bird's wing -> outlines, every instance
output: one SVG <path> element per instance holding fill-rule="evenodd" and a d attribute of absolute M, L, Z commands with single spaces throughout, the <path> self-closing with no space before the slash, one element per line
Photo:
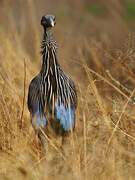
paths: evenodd
<path fill-rule="evenodd" d="M 43 99 L 41 95 L 40 82 L 40 77 L 39 75 L 35 77 L 31 82 L 29 87 L 28 98 L 28 107 L 31 114 L 31 119 L 33 127 L 36 129 L 42 128 L 46 126 L 47 125 L 47 121 L 44 111 L 44 106 Z"/>
<path fill-rule="evenodd" d="M 62 127 L 65 131 L 68 131 L 73 129 L 75 125 L 75 111 L 77 103 L 77 95 L 74 83 L 69 77 L 65 75 L 63 71 L 60 68 L 59 71 L 59 82 L 60 86 L 59 87 L 61 92 L 57 98 L 57 100 L 55 106 L 55 116 L 56 120 L 59 120 L 59 122 Z"/>
<path fill-rule="evenodd" d="M 38 104 L 37 103 L 39 99 L 39 89 L 40 85 L 39 87 L 40 80 L 38 75 L 35 77 L 34 77 L 30 83 L 28 93 L 28 101 L 27 102 L 29 111 L 32 113 L 33 112 L 35 108 L 34 109 L 34 104 Z"/>

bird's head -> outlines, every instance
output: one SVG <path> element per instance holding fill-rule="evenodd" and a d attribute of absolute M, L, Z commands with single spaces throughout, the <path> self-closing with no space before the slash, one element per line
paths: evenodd
<path fill-rule="evenodd" d="M 45 15 L 47 16 L 42 16 L 41 21 L 41 25 L 46 29 L 54 27 L 56 23 L 55 18 L 55 16 L 53 15 Z"/>

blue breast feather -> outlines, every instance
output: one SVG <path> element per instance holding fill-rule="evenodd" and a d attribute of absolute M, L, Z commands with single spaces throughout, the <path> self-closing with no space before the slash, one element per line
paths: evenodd
<path fill-rule="evenodd" d="M 58 119 L 61 125 L 65 131 L 68 131 L 73 129 L 75 124 L 75 108 L 70 106 L 66 108 L 63 104 L 57 105 L 59 104 L 56 104 L 55 109 L 55 117 L 57 121 Z"/>
<path fill-rule="evenodd" d="M 41 113 L 40 109 L 39 111 L 39 105 L 38 104 L 33 107 L 32 118 L 32 124 L 34 128 L 34 129 L 45 128 L 45 127 L 47 124 L 47 120 L 44 113 Z"/>
<path fill-rule="evenodd" d="M 60 124 L 66 132 L 67 131 L 72 130 L 74 128 L 75 122 L 75 108 L 70 106 L 67 107 L 67 108 L 62 104 L 58 105 L 57 103 L 55 106 L 55 119 L 60 122 Z M 38 104 L 33 107 L 32 118 L 32 124 L 34 128 L 34 129 L 45 128 L 47 124 L 47 120 L 44 113 L 41 113 L 40 109 L 39 111 L 39 106 Z"/>

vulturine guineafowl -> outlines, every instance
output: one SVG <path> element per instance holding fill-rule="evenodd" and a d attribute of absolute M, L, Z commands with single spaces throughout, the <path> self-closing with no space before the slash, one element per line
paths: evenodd
<path fill-rule="evenodd" d="M 55 26 L 56 21 L 55 20 L 55 16 L 51 15 L 47 15 L 42 17 L 41 21 L 41 25 L 43 26 L 44 31 L 41 49 L 42 59 L 42 66 L 40 71 L 38 75 L 32 79 L 29 87 L 28 98 L 28 108 L 30 112 L 31 117 L 31 121 L 34 129 L 38 132 L 39 136 L 42 128 L 45 132 L 49 125 L 55 132 L 61 135 L 65 135 L 64 134 L 73 130 L 75 126 L 75 114 L 77 103 L 77 96 L 76 89 L 74 83 L 64 72 L 60 66 L 58 62 L 57 55 L 57 44 L 53 37 L 51 32 L 51 28 Z"/>

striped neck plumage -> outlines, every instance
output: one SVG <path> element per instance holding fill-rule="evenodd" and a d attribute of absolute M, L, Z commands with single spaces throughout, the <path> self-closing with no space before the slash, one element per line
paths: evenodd
<path fill-rule="evenodd" d="M 43 60 L 42 64 L 41 73 L 44 77 L 47 77 L 48 73 L 49 75 L 50 70 L 53 71 L 55 70 L 55 68 L 58 64 L 56 55 L 57 49 L 57 44 L 53 37 L 52 33 L 48 30 L 44 30 L 43 40 L 42 41 L 41 48 L 41 52 Z"/>

